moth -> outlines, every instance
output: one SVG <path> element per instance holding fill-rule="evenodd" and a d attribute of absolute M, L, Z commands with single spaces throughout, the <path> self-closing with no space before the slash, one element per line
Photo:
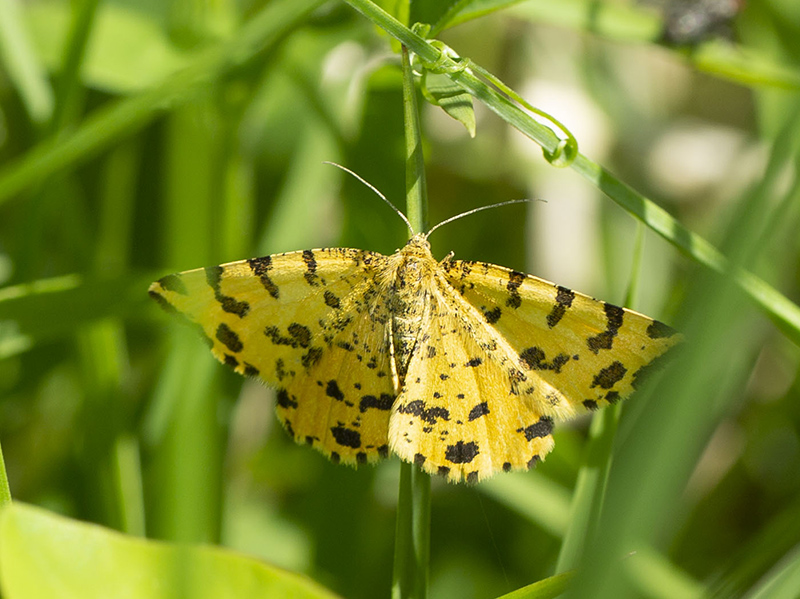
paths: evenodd
<path fill-rule="evenodd" d="M 266 256 L 169 275 L 150 285 L 150 295 L 166 310 L 180 314 L 200 330 L 216 358 L 241 374 L 256 377 L 277 389 L 276 411 L 287 432 L 297 441 L 318 449 L 334 461 L 353 465 L 374 462 L 392 453 L 452 482 L 477 482 L 499 472 L 530 468 L 553 449 L 553 423 L 622 400 L 639 387 L 661 356 L 681 339 L 675 330 L 656 320 L 524 273 L 492 264 L 432 256 L 427 236 L 442 223 L 427 233 L 414 233 L 405 246 L 389 256 L 366 250 L 340 248 L 314 249 Z"/>

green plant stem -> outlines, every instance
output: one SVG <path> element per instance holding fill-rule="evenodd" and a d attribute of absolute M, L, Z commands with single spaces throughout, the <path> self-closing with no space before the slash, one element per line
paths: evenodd
<path fill-rule="evenodd" d="M 416 95 L 416 90 L 407 49 L 403 46 L 402 51 L 403 81 L 403 94 L 406 152 L 406 204 L 407 216 L 415 232 L 422 232 L 427 230 L 427 215 L 428 203 L 424 159 L 421 142 L 419 112 Z"/>
<path fill-rule="evenodd" d="M 424 599 L 427 595 L 430 525 L 430 477 L 412 464 L 403 462 L 401 466 L 397 514 L 392 599 Z M 404 110 L 406 138 L 406 193 L 408 217 L 415 232 L 426 230 L 427 208 L 427 198 L 416 92 L 407 50 L 403 48 L 402 62 L 403 70 Z"/>
<path fill-rule="evenodd" d="M 608 171 L 582 154 L 578 154 L 570 166 L 602 191 L 610 198 L 694 261 L 715 272 L 729 274 L 738 286 L 794 343 L 800 345 L 800 308 L 762 279 L 744 269 L 737 267 L 732 268 L 727 258 L 709 242 L 685 227 L 662 208 L 617 178 Z M 553 154 L 556 150 L 560 140 L 552 130 L 538 122 L 514 103 L 447 56 L 439 49 L 403 25 L 369 0 L 345 0 L 354 8 L 418 55 L 423 61 L 440 65 L 445 74 L 482 102 L 505 121 L 542 147 L 546 153 Z"/>
<path fill-rule="evenodd" d="M 427 592 L 429 549 L 430 507 L 430 477 L 409 462 L 402 462 L 398 498 L 392 594 L 392 599 L 425 599 Z"/>

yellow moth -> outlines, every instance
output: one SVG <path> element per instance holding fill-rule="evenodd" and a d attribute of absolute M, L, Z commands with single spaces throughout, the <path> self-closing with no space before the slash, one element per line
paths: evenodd
<path fill-rule="evenodd" d="M 425 234 L 416 233 L 397 253 L 387 256 L 367 250 L 336 248 L 297 251 L 219 265 L 166 276 L 150 286 L 150 295 L 166 309 L 183 315 L 203 332 L 215 357 L 242 374 L 256 377 L 277 388 L 277 414 L 293 439 L 316 448 L 335 461 L 354 465 L 375 461 L 392 453 L 452 482 L 476 482 L 497 472 L 530 468 L 553 449 L 553 423 L 628 397 L 641 383 L 658 358 L 679 341 L 680 334 L 656 320 L 520 272 L 487 263 L 433 258 L 427 238 L 434 229 Z"/>

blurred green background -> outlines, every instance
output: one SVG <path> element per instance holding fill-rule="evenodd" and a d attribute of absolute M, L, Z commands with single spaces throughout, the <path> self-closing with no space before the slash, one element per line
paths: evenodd
<path fill-rule="evenodd" d="M 399 61 L 389 38 L 345 3 L 156 0 L 0 0 L 0 435 L 13 498 L 130 533 L 168 540 L 217 543 L 308 575 L 347 598 L 386 596 L 390 591 L 398 460 L 356 470 L 330 464 L 321 454 L 293 444 L 273 417 L 272 392 L 217 365 L 201 342 L 147 300 L 147 284 L 167 273 L 275 252 L 326 246 L 358 247 L 390 254 L 405 242 L 406 226 L 370 191 L 323 160 L 350 167 L 402 208 L 404 193 L 404 149 Z M 476 102 L 477 137 L 434 106 L 422 105 L 431 224 L 477 206 L 519 198 L 544 200 L 480 213 L 438 230 L 432 238 L 434 255 L 488 261 L 528 272 L 618 304 L 637 279 L 631 307 L 682 328 L 691 342 L 679 374 L 623 409 L 616 451 L 647 457 L 642 421 L 669 426 L 660 447 L 675 450 L 652 463 L 676 465 L 658 502 L 640 501 L 629 517 L 656 524 L 652 554 L 631 558 L 631 584 L 636 597 L 739 596 L 762 589 L 777 567 L 800 564 L 800 431 L 799 330 L 779 330 L 724 280 L 714 278 L 637 222 L 573 171 L 548 165 L 538 147 Z M 795 301 L 800 283 L 797 171 L 800 5 L 793 0 L 750 1 L 723 32 L 678 49 L 659 42 L 665 22 L 662 5 L 586 0 L 464 3 L 452 14 L 473 17 L 437 36 L 569 127 L 582 151 Z M 432 597 L 494 597 L 553 574 L 569 518 L 570 496 L 583 463 L 589 419 L 557 427 L 555 450 L 535 472 L 502 476 L 473 488 L 433 481 L 430 578 Z M 607 527 L 626 519 L 625 501 L 641 491 L 637 479 L 611 476 Z M 411 4 L 411 21 L 436 20 L 457 2 Z M 683 380 L 675 421 L 657 414 Z M 643 232 L 641 263 L 636 267 L 637 235 Z"/>

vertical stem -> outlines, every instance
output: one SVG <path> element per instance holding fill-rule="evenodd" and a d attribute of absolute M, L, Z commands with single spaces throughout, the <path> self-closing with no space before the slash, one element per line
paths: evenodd
<path fill-rule="evenodd" d="M 407 49 L 404 45 L 402 51 L 404 115 L 406 148 L 406 209 L 408 218 L 415 232 L 422 232 L 427 231 L 427 217 L 428 203 L 424 159 L 421 140 L 419 111 L 417 103 L 417 95 Z"/>
<path fill-rule="evenodd" d="M 397 518 L 392 595 L 392 599 L 425 599 L 427 590 L 430 526 L 430 477 L 412 464 L 403 462 L 401 466 Z M 425 231 L 427 227 L 427 199 L 420 131 L 420 127 L 415 88 L 407 50 L 403 47 L 402 57 L 406 143 L 406 193 L 408 217 L 415 232 Z"/>

